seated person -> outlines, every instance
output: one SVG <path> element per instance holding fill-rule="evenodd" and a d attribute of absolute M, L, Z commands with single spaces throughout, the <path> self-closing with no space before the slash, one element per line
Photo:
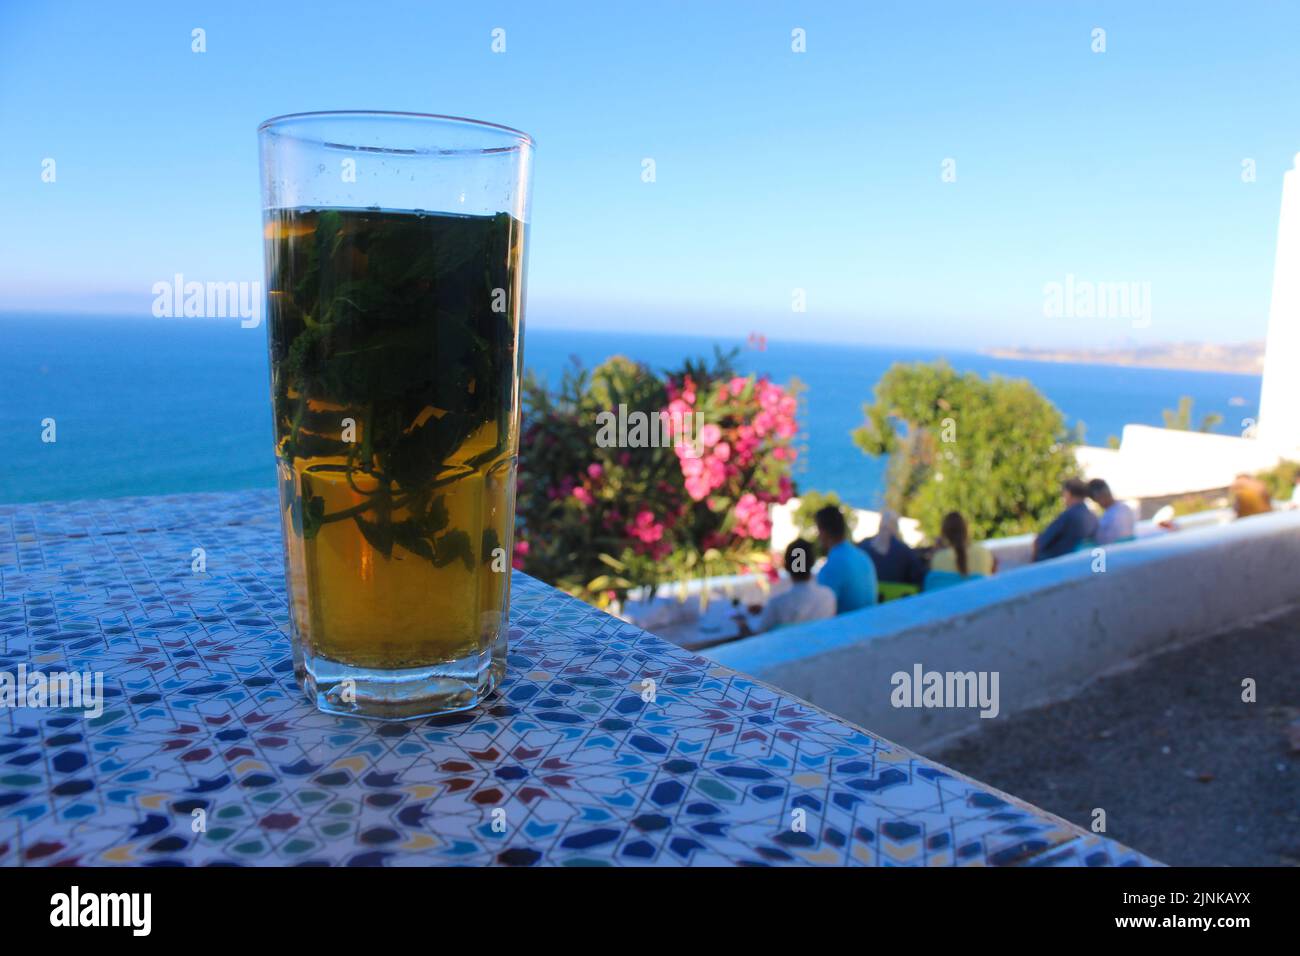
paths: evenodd
<path fill-rule="evenodd" d="M 1105 545 L 1134 538 L 1136 531 L 1136 521 L 1132 509 L 1125 503 L 1115 499 L 1108 485 L 1104 480 L 1097 478 L 1088 482 L 1088 491 L 1090 498 L 1104 510 L 1098 522 L 1095 538 L 1097 545 Z"/>
<path fill-rule="evenodd" d="M 899 536 L 897 512 L 886 510 L 881 513 L 879 528 L 874 536 L 859 542 L 858 546 L 864 551 L 874 564 L 878 582 L 884 582 L 920 585 L 924 576 L 922 563 L 915 551 L 902 541 Z"/>
<path fill-rule="evenodd" d="M 1267 485 L 1260 479 L 1247 474 L 1239 474 L 1233 482 L 1229 490 L 1236 517 L 1241 518 L 1272 511 L 1272 501 Z"/>
<path fill-rule="evenodd" d="M 1087 486 L 1078 478 L 1069 478 L 1062 487 L 1063 510 L 1035 540 L 1033 546 L 1033 562 L 1041 561 L 1071 553 L 1085 542 L 1095 537 L 1098 521 L 1087 506 L 1088 494 Z"/>
<path fill-rule="evenodd" d="M 814 546 L 809 542 L 797 539 L 786 548 L 784 559 L 784 566 L 791 580 L 791 586 L 789 590 L 771 597 L 762 610 L 758 631 L 768 631 L 787 625 L 833 617 L 836 613 L 836 601 L 834 591 L 812 580 L 811 568 L 815 560 Z"/>
<path fill-rule="evenodd" d="M 965 577 L 969 575 L 987 576 L 995 573 L 997 566 L 996 557 L 982 544 L 969 542 L 968 526 L 960 512 L 950 512 L 944 518 L 941 525 L 941 535 L 939 545 L 931 560 L 930 567 L 933 571 L 955 573 Z"/>
<path fill-rule="evenodd" d="M 837 613 L 841 614 L 875 604 L 878 600 L 878 586 L 874 564 L 860 549 L 847 540 L 847 526 L 841 510 L 833 505 L 828 505 L 818 511 L 814 517 L 822 549 L 827 559 L 816 577 L 819 583 L 829 588 L 836 594 Z"/>

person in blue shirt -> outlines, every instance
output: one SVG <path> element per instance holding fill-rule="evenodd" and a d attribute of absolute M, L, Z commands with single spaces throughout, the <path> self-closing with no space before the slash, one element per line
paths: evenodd
<path fill-rule="evenodd" d="M 847 527 L 843 514 L 837 507 L 830 505 L 819 510 L 814 517 L 822 548 L 826 554 L 826 561 L 818 573 L 817 582 L 829 588 L 836 594 L 837 613 L 841 614 L 876 604 L 878 600 L 878 585 L 874 563 L 862 550 L 847 540 Z"/>
<path fill-rule="evenodd" d="M 1072 478 L 1063 483 L 1062 494 L 1064 509 L 1050 525 L 1036 537 L 1033 547 L 1033 562 L 1041 561 L 1071 553 L 1085 542 L 1096 538 L 1098 521 L 1086 504 L 1088 497 L 1088 486 L 1079 478 Z"/>

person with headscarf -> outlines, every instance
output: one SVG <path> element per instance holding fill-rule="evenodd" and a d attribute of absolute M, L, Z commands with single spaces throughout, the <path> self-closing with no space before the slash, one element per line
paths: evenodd
<path fill-rule="evenodd" d="M 881 513 L 879 526 L 875 535 L 860 542 L 859 546 L 871 559 L 875 567 L 878 581 L 882 582 L 920 585 L 924 577 L 924 570 L 915 551 L 903 542 L 899 534 L 899 518 L 896 512 L 886 509 Z"/>

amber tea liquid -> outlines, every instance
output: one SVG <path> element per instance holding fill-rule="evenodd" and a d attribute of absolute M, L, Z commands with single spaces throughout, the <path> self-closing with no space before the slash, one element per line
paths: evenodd
<path fill-rule="evenodd" d="M 484 688 L 500 680 L 504 663 L 519 407 L 523 224 L 507 214 L 476 216 L 371 210 L 268 209 L 265 224 L 268 288 L 268 319 L 275 435 L 292 618 L 301 643 L 302 671 L 312 695 L 328 684 L 331 708 L 348 712 L 349 672 L 393 672 L 396 687 L 404 674 L 447 672 L 448 685 Z M 362 681 L 361 711 L 384 713 L 384 690 Z M 403 716 L 403 703 L 392 700 L 393 716 Z"/>

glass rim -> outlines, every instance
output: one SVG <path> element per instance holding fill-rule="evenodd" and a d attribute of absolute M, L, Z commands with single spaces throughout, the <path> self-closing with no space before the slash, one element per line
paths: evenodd
<path fill-rule="evenodd" d="M 522 147 L 535 148 L 535 141 L 531 135 L 516 128 L 493 122 L 446 114 L 423 113 L 410 111 L 366 110 L 325 110 L 299 112 L 277 115 L 262 121 L 256 129 L 259 134 L 274 130 L 297 121 L 323 121 L 348 118 L 362 120 L 379 119 L 417 121 L 431 125 L 438 123 L 465 128 L 476 128 L 498 134 L 506 134 L 516 142 L 509 146 L 466 147 L 442 149 L 393 149 L 332 141 L 320 135 L 293 135 L 292 138 L 328 147 L 367 151 L 410 153 L 492 153 L 518 149 Z"/>

